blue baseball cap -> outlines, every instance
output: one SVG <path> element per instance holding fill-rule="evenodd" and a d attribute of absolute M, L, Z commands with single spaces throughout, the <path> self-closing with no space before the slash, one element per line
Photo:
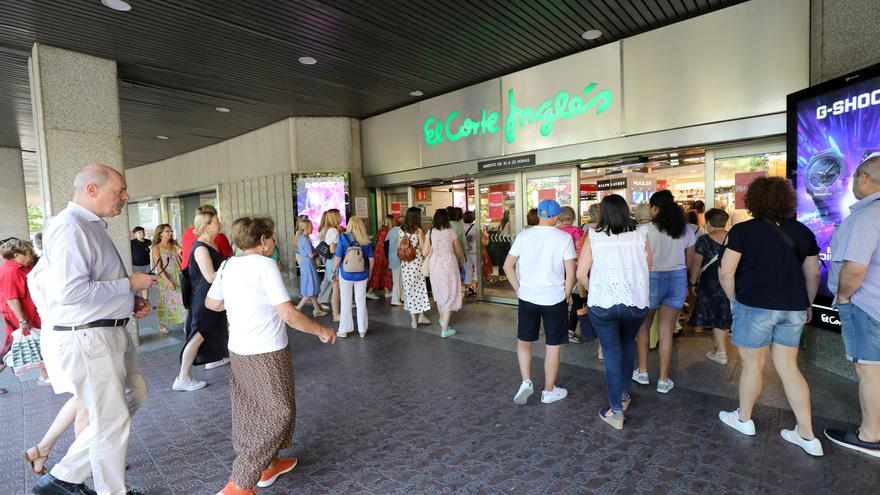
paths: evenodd
<path fill-rule="evenodd" d="M 550 199 L 545 199 L 540 202 L 537 208 L 537 213 L 540 218 L 552 218 L 557 216 L 561 213 L 562 209 L 560 205 L 556 200 Z"/>

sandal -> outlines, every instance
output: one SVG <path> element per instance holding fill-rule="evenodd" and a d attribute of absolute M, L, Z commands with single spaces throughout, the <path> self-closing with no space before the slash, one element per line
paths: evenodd
<path fill-rule="evenodd" d="M 35 445 L 26 451 L 24 454 L 25 459 L 34 473 L 38 475 L 42 475 L 45 474 L 45 464 L 48 459 L 48 455 L 42 455 L 39 450 L 39 448 Z M 36 452 L 36 455 L 32 457 L 29 453 L 32 451 Z"/>
<path fill-rule="evenodd" d="M 163 335 L 167 335 L 171 333 L 170 332 L 166 327 L 160 327 L 159 329 L 159 333 Z"/>

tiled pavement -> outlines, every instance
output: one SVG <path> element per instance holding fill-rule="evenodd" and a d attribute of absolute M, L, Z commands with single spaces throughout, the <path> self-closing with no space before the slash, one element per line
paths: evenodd
<path fill-rule="evenodd" d="M 729 398 L 679 387 L 666 397 L 647 387 L 636 388 L 624 431 L 615 431 L 596 417 L 605 397 L 601 372 L 581 366 L 563 364 L 559 384 L 569 388 L 570 397 L 556 404 L 542 405 L 536 394 L 525 407 L 510 402 L 519 382 L 514 353 L 460 340 L 442 340 L 429 333 L 380 322 L 391 318 L 377 314 L 367 338 L 340 339 L 335 346 L 322 346 L 311 336 L 291 333 L 297 382 L 297 427 L 294 447 L 285 453 L 300 457 L 300 466 L 262 494 L 572 493 L 780 494 L 875 493 L 880 485 L 880 462 L 825 444 L 826 458 L 814 459 L 779 438 L 778 429 L 794 425 L 791 411 L 762 405 L 756 409 L 757 437 L 745 437 L 720 425 L 716 411 L 736 404 Z M 228 368 L 196 372 L 211 385 L 191 394 L 170 391 L 180 348 L 172 337 L 145 344 L 142 360 L 151 389 L 149 398 L 134 419 L 128 461 L 130 482 L 152 494 L 213 494 L 226 482 L 232 458 L 229 429 Z M 0 397 L 3 432 L 0 442 L 0 495 L 26 494 L 34 480 L 20 454 L 40 437 L 65 399 L 44 388 L 31 387 Z M 57 461 L 73 437 L 69 431 L 56 446 L 49 465 Z M 841 425 L 837 421 L 816 417 L 816 427 Z M 537 381 L 541 381 L 541 361 L 532 363 Z"/>

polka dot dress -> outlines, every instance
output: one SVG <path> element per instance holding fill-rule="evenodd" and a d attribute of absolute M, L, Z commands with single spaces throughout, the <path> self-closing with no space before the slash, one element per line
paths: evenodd
<path fill-rule="evenodd" d="M 431 308 L 426 286 L 425 279 L 421 272 L 422 264 L 424 258 L 421 252 L 421 247 L 419 243 L 418 235 L 414 233 L 404 233 L 416 251 L 416 257 L 411 261 L 401 261 L 401 274 L 404 297 L 405 297 L 404 308 L 412 314 L 416 314 L 429 311 Z"/>

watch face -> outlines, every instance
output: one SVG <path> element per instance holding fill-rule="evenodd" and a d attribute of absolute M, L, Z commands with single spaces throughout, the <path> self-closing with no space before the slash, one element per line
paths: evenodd
<path fill-rule="evenodd" d="M 807 171 L 807 178 L 810 186 L 814 189 L 828 189 L 840 175 L 842 171 L 842 162 L 836 157 L 826 155 L 815 159 L 810 165 Z"/>

